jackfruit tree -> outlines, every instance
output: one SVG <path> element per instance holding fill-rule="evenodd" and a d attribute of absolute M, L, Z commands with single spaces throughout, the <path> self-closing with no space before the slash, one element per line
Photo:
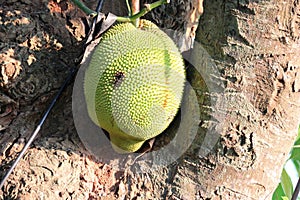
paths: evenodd
<path fill-rule="evenodd" d="M 191 143 L 178 143 L 166 154 L 156 154 L 146 153 L 140 156 L 123 155 L 122 159 L 113 159 L 108 162 L 102 162 L 85 150 L 84 141 L 80 140 L 73 123 L 72 108 L 72 87 L 68 88 L 54 109 L 38 137 L 0 192 L 2 198 L 37 199 L 88 199 L 115 198 L 128 199 L 270 199 L 279 181 L 281 170 L 296 137 L 300 116 L 300 46 L 299 27 L 300 1 L 236 1 L 175 0 L 148 13 L 145 18 L 164 30 L 175 42 L 185 58 L 186 80 L 186 89 L 183 98 L 196 94 L 196 102 L 189 99 L 183 101 L 180 111 L 165 133 L 156 137 L 152 148 L 158 152 L 166 148 L 176 138 L 183 141 L 191 139 Z M 0 176 L 6 171 L 24 144 L 46 106 L 66 76 L 67 71 L 79 56 L 87 32 L 84 28 L 87 23 L 85 14 L 68 1 L 61 0 L 19 1 L 8 0 L 0 3 L 0 44 L 1 90 L 0 103 Z M 127 6 L 125 1 L 105 1 L 103 12 L 110 12 L 119 16 L 127 16 Z M 190 127 L 190 121 L 197 121 L 196 135 L 191 136 L 188 128 L 185 134 L 177 136 L 173 134 L 182 127 Z M 142 159 L 163 163 L 174 157 L 174 161 L 156 168 Z M 114 83 L 118 85 L 122 83 L 123 73 L 119 73 Z M 84 1 L 90 8 L 94 8 L 97 1 Z M 103 157 L 111 153 L 108 146 L 101 152 Z M 113 167 L 121 162 L 125 165 L 123 169 Z M 141 1 L 141 5 L 154 1 Z M 152 160 L 146 158 L 150 155 L 155 155 Z M 83 125 L 89 131 L 90 125 Z M 179 157 L 174 156 L 181 149 Z M 193 46 L 195 51 L 187 51 Z M 96 145 L 100 142 L 92 138 Z M 188 115 L 199 112 L 197 116 Z M 140 167 L 137 173 L 136 166 Z"/>

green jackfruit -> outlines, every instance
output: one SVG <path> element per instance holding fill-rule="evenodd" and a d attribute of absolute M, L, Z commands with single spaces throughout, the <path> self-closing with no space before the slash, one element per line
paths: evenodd
<path fill-rule="evenodd" d="M 172 40 L 154 24 L 146 20 L 140 20 L 140 25 L 137 29 L 132 23 L 121 23 L 114 26 L 104 33 L 100 42 L 93 52 L 89 65 L 85 73 L 84 90 L 89 115 L 94 122 L 108 132 L 113 146 L 127 152 L 133 152 L 138 150 L 145 141 L 156 136 L 164 131 L 168 126 L 175 116 L 180 105 L 184 87 L 185 77 L 184 65 L 182 57 L 178 49 Z"/>

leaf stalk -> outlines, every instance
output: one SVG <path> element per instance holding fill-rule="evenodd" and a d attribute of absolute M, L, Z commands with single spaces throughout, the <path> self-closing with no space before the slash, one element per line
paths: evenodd
<path fill-rule="evenodd" d="M 133 22 L 139 18 L 143 16 L 155 8 L 160 6 L 162 5 L 170 2 L 170 0 L 161 0 L 157 1 L 153 3 L 149 4 L 145 4 L 145 7 L 139 12 L 138 13 L 128 17 L 117 17 L 117 21 L 120 22 Z"/>
<path fill-rule="evenodd" d="M 79 8 L 86 14 L 91 18 L 93 18 L 97 16 L 97 12 L 94 11 L 88 8 L 84 3 L 79 0 L 70 0 Z"/>

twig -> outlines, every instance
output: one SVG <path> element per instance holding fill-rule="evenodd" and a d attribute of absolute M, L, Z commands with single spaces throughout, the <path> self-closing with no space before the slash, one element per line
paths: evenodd
<path fill-rule="evenodd" d="M 126 4 L 128 11 L 128 16 L 132 16 L 132 12 L 131 7 L 129 1 L 130 0 L 126 0 Z"/>
<path fill-rule="evenodd" d="M 129 11 L 129 14 L 131 14 L 127 17 L 117 17 L 116 21 L 117 20 L 119 22 L 131 22 L 133 23 L 146 14 L 151 11 L 151 10 L 164 4 L 166 4 L 170 2 L 170 0 L 159 0 L 153 3 L 149 4 L 145 4 L 145 6 L 140 12 L 139 9 L 139 0 L 132 0 L 132 7 Z M 70 0 L 75 4 L 84 12 L 91 17 L 95 17 L 97 14 L 96 12 L 91 10 L 87 7 L 79 0 Z M 126 1 L 127 7 L 129 7 L 128 2 L 129 1 Z M 135 11 L 139 11 L 139 12 L 135 14 Z"/>
<path fill-rule="evenodd" d="M 85 13 L 90 17 L 93 18 L 96 16 L 97 16 L 97 12 L 94 11 L 90 9 L 86 6 L 85 5 L 85 4 L 78 0 L 70 0 L 77 6 Z"/>
<path fill-rule="evenodd" d="M 153 9 L 159 6 L 170 2 L 170 0 L 160 0 L 158 1 L 157 1 L 151 4 L 145 4 L 145 6 L 141 11 L 136 14 L 133 15 L 129 17 L 117 17 L 117 21 L 120 22 L 133 22 L 137 19 L 143 16 Z"/>

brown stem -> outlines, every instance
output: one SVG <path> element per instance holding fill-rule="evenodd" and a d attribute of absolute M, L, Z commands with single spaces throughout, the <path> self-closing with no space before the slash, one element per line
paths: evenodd
<path fill-rule="evenodd" d="M 138 14 L 136 13 L 139 13 L 140 9 L 140 0 L 133 0 L 131 1 L 132 15 Z M 139 18 L 138 18 L 134 20 L 133 23 L 137 28 L 139 25 Z"/>
<path fill-rule="evenodd" d="M 132 0 L 132 4 L 131 2 L 132 8 L 132 15 L 137 14 L 140 10 L 140 0 Z"/>

